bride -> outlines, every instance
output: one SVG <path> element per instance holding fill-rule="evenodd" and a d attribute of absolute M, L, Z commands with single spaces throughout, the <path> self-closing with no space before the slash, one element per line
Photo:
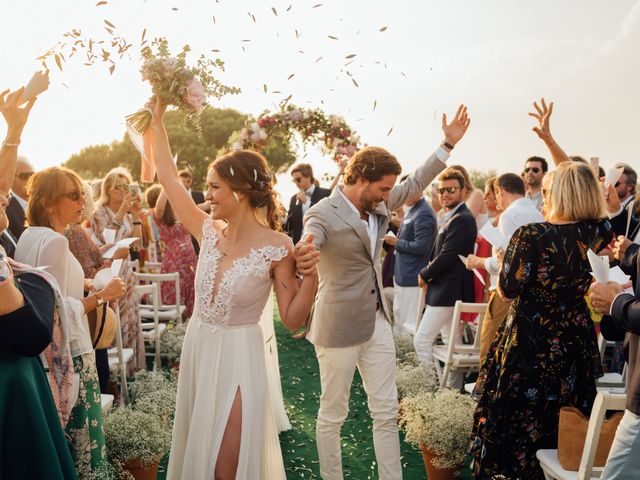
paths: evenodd
<path fill-rule="evenodd" d="M 183 224 L 200 243 L 201 249 L 195 280 L 196 296 L 193 316 L 188 326 L 181 358 L 176 411 L 167 479 L 190 478 L 284 479 L 285 475 L 278 435 L 268 390 L 262 332 L 258 322 L 273 285 L 281 318 L 286 327 L 294 331 L 303 325 L 313 302 L 318 280 L 315 265 L 305 272 L 302 281 L 297 280 L 293 247 L 288 236 L 276 232 L 277 218 L 273 178 L 263 157 L 254 151 L 233 151 L 215 160 L 208 169 L 206 199 L 211 205 L 211 216 L 198 209 L 180 181 L 172 157 L 162 119 L 165 107 L 158 102 L 155 106 L 153 120 L 143 140 L 155 159 L 159 178 L 172 206 Z M 314 247 L 309 243 L 298 250 L 298 254 L 308 253 Z"/>

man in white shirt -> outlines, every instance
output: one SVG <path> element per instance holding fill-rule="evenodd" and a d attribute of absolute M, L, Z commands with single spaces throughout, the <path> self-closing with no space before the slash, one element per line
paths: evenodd
<path fill-rule="evenodd" d="M 509 241 L 517 229 L 525 224 L 543 222 L 544 218 L 528 198 L 525 198 L 525 186 L 523 181 L 517 174 L 507 173 L 498 177 L 495 181 L 496 200 L 499 208 L 502 212 L 498 224 L 498 229 L 505 239 Z M 466 265 L 468 269 L 483 268 L 491 274 L 491 294 L 482 327 L 480 347 L 481 364 L 484 360 L 490 345 L 500 324 L 507 315 L 509 305 L 497 294 L 497 287 L 501 265 L 498 256 L 504 254 L 502 250 L 494 247 L 492 251 L 492 257 L 484 258 L 469 254 Z"/>
<path fill-rule="evenodd" d="M 9 204 L 7 208 L 7 215 L 9 219 L 9 225 L 8 229 L 16 240 L 18 240 L 25 228 L 25 215 L 29 200 L 29 196 L 26 185 L 29 179 L 34 173 L 34 169 L 24 157 L 20 157 L 17 162 L 14 176 L 11 187 L 11 195 L 9 199 Z"/>
<path fill-rule="evenodd" d="M 541 157 L 534 156 L 527 159 L 524 170 L 524 180 L 526 184 L 526 198 L 529 199 L 536 209 L 540 211 L 542 210 L 543 202 L 543 198 L 541 190 L 542 180 L 548 169 L 548 165 L 545 159 Z"/>

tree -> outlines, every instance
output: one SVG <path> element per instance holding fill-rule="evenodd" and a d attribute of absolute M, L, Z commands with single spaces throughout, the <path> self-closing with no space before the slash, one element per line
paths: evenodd
<path fill-rule="evenodd" d="M 484 191 L 486 181 L 490 178 L 497 176 L 497 171 L 494 169 L 492 169 L 485 171 L 473 169 L 469 171 L 469 174 L 472 182 L 475 187 L 483 191 Z"/>

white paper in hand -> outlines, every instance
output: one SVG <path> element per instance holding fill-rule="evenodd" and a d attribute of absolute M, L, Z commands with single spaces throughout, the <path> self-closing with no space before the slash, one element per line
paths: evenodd
<path fill-rule="evenodd" d="M 115 253 L 118 249 L 129 247 L 133 243 L 140 239 L 136 237 L 127 237 L 117 242 L 103 254 L 103 258 L 112 258 Z"/>
<path fill-rule="evenodd" d="M 386 233 L 386 236 L 392 237 L 396 238 L 396 236 L 394 232 L 390 230 Z"/>
<path fill-rule="evenodd" d="M 105 228 L 103 231 L 103 236 L 106 244 L 111 244 L 115 242 L 116 233 L 117 233 L 115 229 Z"/>
<path fill-rule="evenodd" d="M 489 222 L 487 222 L 480 230 L 478 233 L 490 243 L 494 248 L 506 250 L 509 242 L 502 234 L 502 233 Z"/>
<path fill-rule="evenodd" d="M 473 272 L 475 276 L 476 276 L 483 286 L 485 286 L 485 280 L 477 269 L 472 269 Z M 467 261 L 466 257 L 462 255 L 457 255 L 465 266 L 466 268 Z"/>
<path fill-rule="evenodd" d="M 47 90 L 49 85 L 49 80 L 48 73 L 36 71 L 25 88 L 22 95 L 22 101 L 26 102 Z"/>
<path fill-rule="evenodd" d="M 591 273 L 592 275 L 598 283 L 604 284 L 608 283 L 609 279 L 609 266 L 608 259 L 599 256 L 590 249 L 587 252 L 587 254 L 591 269 Z"/>
<path fill-rule="evenodd" d="M 605 175 L 604 184 L 605 189 L 608 189 L 610 185 L 614 185 L 620 178 L 623 173 L 624 169 L 623 167 L 617 168 L 613 167 L 608 169 Z"/>
<path fill-rule="evenodd" d="M 104 269 L 97 272 L 95 276 L 93 281 L 93 285 L 96 290 L 102 290 L 109 282 L 114 276 L 112 271 L 109 267 L 108 269 Z"/>
<path fill-rule="evenodd" d="M 111 269 L 113 277 L 115 277 L 119 276 L 123 261 L 122 259 L 117 259 L 112 262 Z"/>

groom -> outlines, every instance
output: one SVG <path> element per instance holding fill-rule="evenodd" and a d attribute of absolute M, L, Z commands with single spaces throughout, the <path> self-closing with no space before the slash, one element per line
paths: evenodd
<path fill-rule="evenodd" d="M 443 114 L 442 125 L 445 139 L 440 147 L 402 183 L 395 185 L 402 168 L 393 155 L 378 147 L 367 147 L 357 152 L 350 160 L 345 170 L 344 185 L 334 189 L 330 197 L 324 199 L 309 210 L 305 217 L 305 234 L 312 234 L 312 244 L 304 240 L 296 246 L 298 272 L 304 274 L 313 261 L 316 249 L 320 251 L 319 273 L 320 281 L 313 314 L 307 335 L 308 340 L 314 344 L 320 370 L 322 392 L 317 420 L 316 434 L 321 475 L 324 480 L 343 479 L 340 443 L 340 429 L 348 413 L 349 393 L 356 366 L 361 374 L 373 420 L 373 435 L 379 478 L 385 480 L 402 478 L 399 439 L 397 427 L 398 401 L 395 377 L 395 349 L 389 321 L 390 315 L 382 296 L 380 250 L 389 221 L 388 213 L 421 193 L 444 167 L 450 151 L 464 135 L 470 122 L 465 105 L 461 105 L 450 125 Z"/>

